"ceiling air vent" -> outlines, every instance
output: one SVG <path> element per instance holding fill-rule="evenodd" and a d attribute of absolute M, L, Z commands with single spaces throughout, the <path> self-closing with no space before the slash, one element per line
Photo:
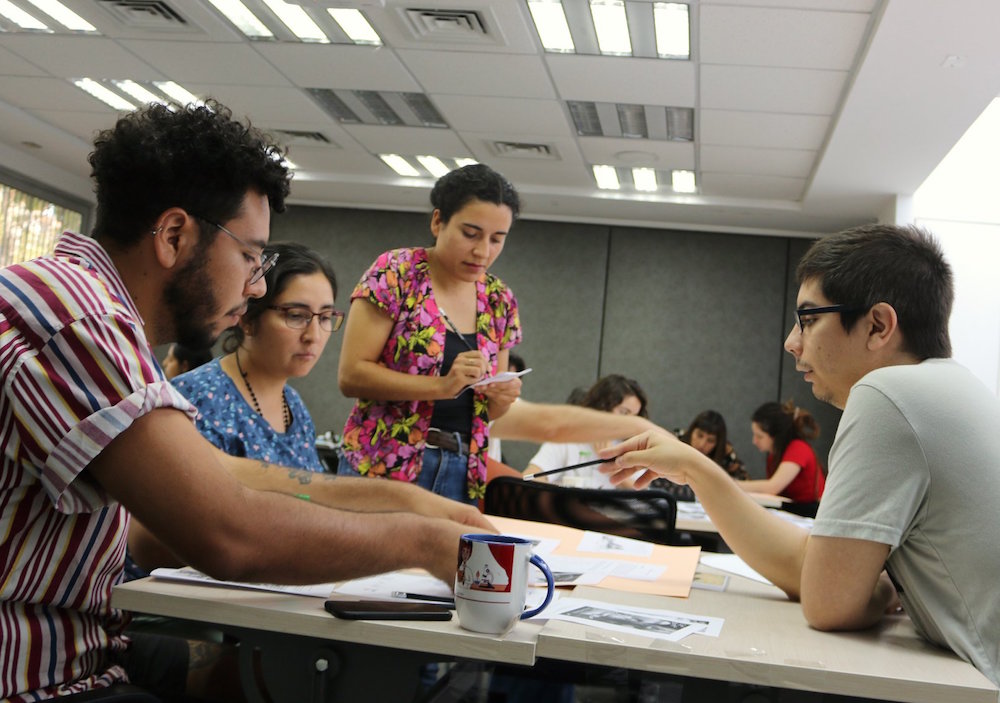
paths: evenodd
<path fill-rule="evenodd" d="M 447 128 L 448 124 L 443 117 L 424 94 L 385 91 L 349 90 L 333 90 L 322 88 L 306 88 L 308 92 L 326 112 L 343 124 L 358 124 Z"/>
<path fill-rule="evenodd" d="M 475 10 L 422 9 L 411 8 L 405 10 L 405 15 L 417 38 L 439 41 L 456 42 L 481 42 L 485 40 L 492 41 L 482 14 Z"/>
<path fill-rule="evenodd" d="M 99 5 L 112 15 L 118 22 L 127 27 L 147 31 L 190 31 L 191 28 L 181 14 L 168 3 L 162 0 L 98 0 Z"/>
<path fill-rule="evenodd" d="M 309 144 L 317 145 L 320 144 L 333 144 L 329 138 L 319 131 L 308 131 L 276 128 L 273 131 L 282 136 L 292 143 Z"/>
<path fill-rule="evenodd" d="M 518 158 L 537 159 L 558 160 L 558 154 L 552 146 L 545 144 L 502 141 L 495 141 L 491 143 L 492 149 L 497 156 L 508 158 Z"/>

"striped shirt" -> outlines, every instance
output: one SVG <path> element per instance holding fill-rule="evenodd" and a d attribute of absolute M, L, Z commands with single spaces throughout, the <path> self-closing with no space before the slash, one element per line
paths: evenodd
<path fill-rule="evenodd" d="M 54 254 L 0 270 L 0 447 L 3 453 L 0 469 L 0 700 L 29 701 L 105 686 L 128 677 L 114 661 L 114 653 L 125 647 L 122 614 L 110 607 L 111 588 L 121 577 L 129 514 L 84 471 L 90 462 L 137 418 L 157 407 L 175 407 L 194 417 L 197 411 L 166 381 L 143 332 L 143 321 L 110 258 L 95 240 L 67 232 L 59 239 Z"/>

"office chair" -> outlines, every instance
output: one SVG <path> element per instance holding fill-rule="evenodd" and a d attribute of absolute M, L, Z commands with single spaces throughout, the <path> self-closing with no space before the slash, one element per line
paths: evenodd
<path fill-rule="evenodd" d="M 525 481 L 520 477 L 500 476 L 487 483 L 483 510 L 487 514 L 562 525 L 669 545 L 675 543 L 676 504 L 674 498 L 664 491 L 655 489 L 637 490 L 606 490 L 560 486 L 538 481 Z"/>
<path fill-rule="evenodd" d="M 119 683 L 106 688 L 96 689 L 58 698 L 59 700 L 68 703 L 163 703 L 161 699 L 139 687 L 131 684 Z"/>

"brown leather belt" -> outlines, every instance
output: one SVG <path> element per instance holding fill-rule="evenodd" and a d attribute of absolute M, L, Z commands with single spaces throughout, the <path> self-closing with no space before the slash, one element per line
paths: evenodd
<path fill-rule="evenodd" d="M 451 452 L 469 454 L 469 442 L 468 438 L 460 433 L 443 431 L 435 428 L 431 428 L 427 431 L 425 439 L 427 447 L 444 449 Z M 456 434 L 463 439 L 460 445 L 456 438 Z"/>

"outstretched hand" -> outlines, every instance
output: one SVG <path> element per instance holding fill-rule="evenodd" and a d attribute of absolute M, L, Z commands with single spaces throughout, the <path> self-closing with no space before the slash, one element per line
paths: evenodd
<path fill-rule="evenodd" d="M 603 458 L 615 458 L 615 461 L 601 465 L 600 471 L 609 475 L 612 484 L 617 485 L 635 476 L 635 488 L 646 488 L 656 478 L 664 477 L 677 484 L 687 484 L 689 480 L 689 471 L 700 462 L 706 459 L 701 453 L 671 435 L 653 431 L 647 431 L 616 445 L 602 449 L 598 453 Z"/>

